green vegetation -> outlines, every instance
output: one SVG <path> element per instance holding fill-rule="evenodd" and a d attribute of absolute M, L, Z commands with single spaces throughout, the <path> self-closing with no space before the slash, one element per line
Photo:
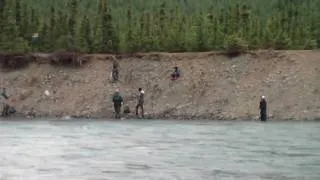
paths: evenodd
<path fill-rule="evenodd" d="M 279 49 L 314 49 L 320 47 L 320 0 L 240 0 L 145 0 L 0 0 L 0 52 L 26 52 L 33 51 L 50 52 L 62 49 L 75 50 L 80 50 L 84 52 L 99 53 L 161 51 L 177 52 L 182 51 L 200 51 L 217 50 L 242 51 L 248 49 L 264 49 L 268 48 Z M 32 38 L 33 33 L 39 33 L 39 38 Z"/>

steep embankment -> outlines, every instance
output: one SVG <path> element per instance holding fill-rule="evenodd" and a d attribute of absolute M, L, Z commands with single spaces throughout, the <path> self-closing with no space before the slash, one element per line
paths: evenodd
<path fill-rule="evenodd" d="M 0 86 L 6 86 L 10 94 L 14 96 L 13 103 L 19 112 L 25 113 L 34 107 L 37 115 L 50 116 L 59 116 L 68 115 L 98 117 L 113 117 L 113 107 L 111 101 L 111 96 L 115 88 L 119 88 L 127 103 L 133 111 L 136 101 L 135 97 L 138 87 L 144 88 L 146 93 L 145 112 L 151 116 L 161 118 L 208 118 L 219 119 L 256 118 L 258 114 L 259 95 L 265 95 L 269 104 L 269 115 L 275 119 L 312 119 L 320 117 L 320 52 L 306 51 L 284 51 L 280 52 L 268 51 L 261 51 L 252 53 L 231 59 L 214 53 L 146 54 L 139 58 L 128 58 L 120 59 L 120 75 L 121 83 L 110 83 L 110 75 L 112 63 L 111 58 L 106 58 L 106 55 L 92 55 L 92 61 L 83 68 L 76 68 L 54 67 L 49 64 L 30 64 L 28 68 L 20 70 L 7 72 L 0 72 L 1 76 Z M 169 76 L 175 63 L 182 69 L 182 78 L 175 82 L 169 81 Z M 44 96 L 44 90 L 49 90 L 50 96 Z"/>

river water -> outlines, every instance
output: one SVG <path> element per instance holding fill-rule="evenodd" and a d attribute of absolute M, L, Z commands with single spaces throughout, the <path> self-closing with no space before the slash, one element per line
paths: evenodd
<path fill-rule="evenodd" d="M 258 180 L 262 179 L 275 180 L 320 180 L 320 123 L 314 122 L 237 122 L 233 121 L 227 122 L 189 121 L 141 120 L 108 121 L 88 120 L 60 121 L 54 120 L 38 121 L 0 121 L 0 180 L 7 180 L 117 180 L 138 180 L 142 179 L 159 180 L 224 180 Z"/>

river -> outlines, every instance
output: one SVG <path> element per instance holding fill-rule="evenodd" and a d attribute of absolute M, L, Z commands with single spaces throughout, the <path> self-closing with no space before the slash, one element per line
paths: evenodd
<path fill-rule="evenodd" d="M 320 123 L 314 122 L 272 122 L 262 123 L 258 122 L 216 121 L 177 121 L 155 120 L 132 120 L 114 121 L 92 120 L 70 120 L 66 121 L 48 120 L 22 121 L 17 120 L 13 121 L 0 121 L 0 180 L 7 180 L 134 180 L 244 180 L 320 180 Z"/>

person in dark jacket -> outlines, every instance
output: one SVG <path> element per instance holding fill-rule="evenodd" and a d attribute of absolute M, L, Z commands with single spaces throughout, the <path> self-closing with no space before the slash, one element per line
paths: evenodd
<path fill-rule="evenodd" d="M 9 103 L 4 102 L 3 105 L 3 109 L 1 115 L 1 116 L 6 117 L 9 115 L 9 111 L 10 107 L 8 104 Z M 3 88 L 1 94 L 1 96 L 6 100 L 4 101 L 8 101 L 9 100 L 9 96 L 7 95 L 6 88 Z"/>
<path fill-rule="evenodd" d="M 113 100 L 115 113 L 115 117 L 116 119 L 120 119 L 120 117 L 121 107 L 123 103 L 123 99 L 119 92 L 119 90 L 116 90 L 116 91 L 113 96 Z"/>
<path fill-rule="evenodd" d="M 9 98 L 7 94 L 6 89 L 6 88 L 3 88 L 1 94 L 1 96 L 5 98 L 7 101 Z"/>
<path fill-rule="evenodd" d="M 138 110 L 140 107 L 141 109 L 141 113 L 143 118 L 144 116 L 144 106 L 143 108 L 144 100 L 144 92 L 141 87 L 140 89 L 139 87 L 138 92 L 139 92 L 137 98 L 136 113 L 137 117 L 139 115 Z"/>
<path fill-rule="evenodd" d="M 260 120 L 262 121 L 266 121 L 267 119 L 267 103 L 265 99 L 265 96 L 261 96 L 260 104 L 259 108 L 260 106 Z"/>
<path fill-rule="evenodd" d="M 112 76 L 113 82 L 117 82 L 119 79 L 119 62 L 118 61 L 114 59 L 113 62 Z"/>
<path fill-rule="evenodd" d="M 171 75 L 171 80 L 177 80 L 180 76 L 180 71 L 176 65 L 174 68 L 174 71 Z"/>

